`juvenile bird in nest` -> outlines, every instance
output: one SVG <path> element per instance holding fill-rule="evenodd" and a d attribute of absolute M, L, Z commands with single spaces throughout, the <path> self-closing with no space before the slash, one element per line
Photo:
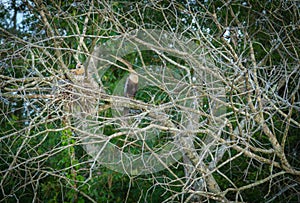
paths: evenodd
<path fill-rule="evenodd" d="M 69 71 L 73 74 L 74 80 L 75 78 L 74 85 L 75 85 L 72 91 L 73 95 L 71 103 L 71 112 L 73 112 L 77 117 L 90 115 L 94 114 L 97 110 L 97 106 L 99 97 L 98 93 L 99 89 L 101 89 L 98 84 L 94 79 L 94 78 L 89 75 L 86 75 L 85 71 L 85 67 L 81 63 L 77 63 L 76 68 Z M 90 76 L 89 79 L 85 77 Z"/>

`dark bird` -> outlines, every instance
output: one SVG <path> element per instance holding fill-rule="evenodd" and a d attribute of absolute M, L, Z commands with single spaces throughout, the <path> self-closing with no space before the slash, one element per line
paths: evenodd
<path fill-rule="evenodd" d="M 133 69 L 131 64 L 127 61 L 121 58 L 114 56 L 114 58 L 115 58 L 123 63 L 127 66 L 129 71 L 129 75 L 126 80 L 124 87 L 124 96 L 129 98 L 133 99 L 138 89 L 138 86 L 139 78 L 137 74 Z M 129 108 L 124 106 L 123 115 L 128 115 L 129 113 Z"/>
<path fill-rule="evenodd" d="M 130 98 L 134 98 L 135 95 L 138 89 L 138 78 L 139 80 L 138 76 L 135 71 L 132 71 L 127 78 L 125 83 L 124 90 L 124 96 Z"/>

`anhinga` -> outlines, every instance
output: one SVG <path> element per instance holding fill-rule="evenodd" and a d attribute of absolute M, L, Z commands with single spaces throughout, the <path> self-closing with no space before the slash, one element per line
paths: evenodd
<path fill-rule="evenodd" d="M 126 80 L 124 87 L 124 96 L 129 98 L 133 99 L 138 89 L 138 86 L 139 78 L 137 74 L 133 69 L 131 64 L 127 61 L 121 58 L 114 56 L 114 58 L 115 58 L 123 63 L 127 66 L 129 71 L 129 75 Z M 123 115 L 128 115 L 129 113 L 129 108 L 124 106 Z"/>

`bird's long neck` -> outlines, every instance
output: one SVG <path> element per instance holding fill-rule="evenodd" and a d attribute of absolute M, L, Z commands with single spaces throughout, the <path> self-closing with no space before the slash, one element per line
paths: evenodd
<path fill-rule="evenodd" d="M 129 62 L 122 58 L 115 56 L 112 55 L 113 57 L 121 62 L 127 66 L 130 73 L 134 72 L 134 71 L 131 64 Z"/>

